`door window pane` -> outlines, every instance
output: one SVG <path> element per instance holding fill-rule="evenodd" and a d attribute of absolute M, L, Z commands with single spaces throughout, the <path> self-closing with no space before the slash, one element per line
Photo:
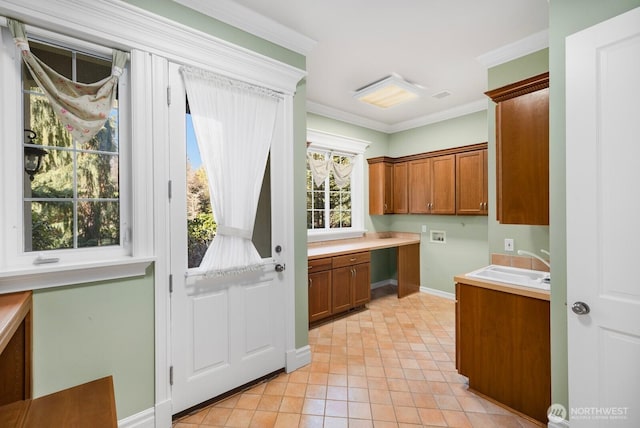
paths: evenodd
<path fill-rule="evenodd" d="M 186 177 L 187 187 L 186 191 L 187 211 L 187 254 L 188 268 L 197 268 L 201 262 L 216 233 L 217 225 L 212 210 L 207 176 L 196 140 L 190 113 L 187 110 L 186 119 L 186 146 L 187 154 Z M 254 226 L 252 241 L 256 249 L 262 258 L 272 257 L 271 199 L 270 161 L 268 158 L 261 189 Z"/>

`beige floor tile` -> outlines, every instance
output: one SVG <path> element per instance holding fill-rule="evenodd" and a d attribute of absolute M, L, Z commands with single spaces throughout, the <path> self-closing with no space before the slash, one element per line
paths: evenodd
<path fill-rule="evenodd" d="M 369 303 L 369 310 L 357 312 L 309 331 L 309 342 L 312 352 L 312 363 L 290 374 L 282 373 L 274 378 L 174 422 L 173 428 L 247 427 L 366 428 L 454 427 L 471 428 L 534 428 L 533 424 L 469 391 L 466 379 L 455 370 L 455 331 L 454 302 L 425 294 L 416 294 L 398 300 L 395 293 L 377 289 L 375 294 L 383 296 Z"/>

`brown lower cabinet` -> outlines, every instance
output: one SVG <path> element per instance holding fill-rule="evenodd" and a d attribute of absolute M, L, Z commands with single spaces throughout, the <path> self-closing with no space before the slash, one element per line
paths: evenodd
<path fill-rule="evenodd" d="M 332 259 L 329 257 L 325 258 L 312 260 L 308 261 L 308 309 L 309 323 L 315 322 L 331 315 L 332 313 Z"/>
<path fill-rule="evenodd" d="M 550 334 L 549 301 L 461 283 L 456 283 L 456 365 L 458 372 L 469 378 L 469 388 L 547 426 L 547 410 L 551 403 L 550 366 Z"/>
<path fill-rule="evenodd" d="M 335 315 L 370 302 L 370 251 L 365 251 L 351 254 L 312 260 L 309 261 L 308 290 L 309 322 L 312 323 L 330 316 Z"/>

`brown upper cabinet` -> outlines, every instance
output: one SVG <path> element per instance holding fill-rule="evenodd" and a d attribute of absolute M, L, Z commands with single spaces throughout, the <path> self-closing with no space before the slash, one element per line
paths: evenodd
<path fill-rule="evenodd" d="M 460 215 L 487 215 L 488 211 L 488 180 L 487 149 L 484 149 L 457 154 L 456 155 L 456 213 Z"/>
<path fill-rule="evenodd" d="M 375 158 L 376 162 L 369 162 L 369 213 L 372 215 L 393 214 L 393 163 L 391 159 L 382 157 L 383 158 Z"/>
<path fill-rule="evenodd" d="M 408 162 L 393 163 L 393 213 L 400 214 L 404 214 L 408 213 L 408 197 L 407 193 L 408 167 Z"/>
<path fill-rule="evenodd" d="M 486 152 L 487 142 L 477 144 L 405 156 L 400 158 L 380 157 L 368 159 L 369 167 L 369 214 L 376 215 L 395 213 L 451 215 L 462 214 L 486 215 L 486 189 L 487 185 L 486 160 L 484 162 L 484 172 L 476 171 L 467 172 L 466 169 L 475 167 L 470 161 L 458 162 L 458 156 L 469 153 L 479 152 L 482 166 L 482 151 Z M 466 203 L 470 199 L 483 203 L 484 211 L 457 211 L 458 192 L 463 192 L 462 200 Z M 458 163 L 464 169 L 459 176 L 456 171 Z M 464 179 L 462 186 L 457 184 L 458 176 Z M 477 195 L 467 196 L 467 193 L 478 191 Z"/>
<path fill-rule="evenodd" d="M 447 155 L 417 160 L 409 162 L 409 212 L 423 214 L 455 214 L 455 155 Z"/>
<path fill-rule="evenodd" d="M 496 154 L 497 210 L 497 218 L 500 223 L 507 224 L 549 225 L 549 73 L 544 73 L 485 93 L 496 103 Z"/>

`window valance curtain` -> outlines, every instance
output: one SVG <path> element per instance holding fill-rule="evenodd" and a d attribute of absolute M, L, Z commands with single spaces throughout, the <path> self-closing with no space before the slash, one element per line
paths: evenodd
<path fill-rule="evenodd" d="M 186 89 L 196 138 L 206 172 L 210 189 L 212 209 L 217 225 L 217 232 L 200 265 L 200 270 L 207 276 L 216 276 L 237 273 L 259 269 L 264 264 L 252 241 L 253 232 L 258 202 L 268 156 L 275 129 L 277 113 L 281 95 L 273 91 L 255 86 L 191 67 L 180 67 Z"/>
<path fill-rule="evenodd" d="M 22 52 L 22 58 L 37 84 L 49 100 L 57 117 L 74 138 L 81 143 L 87 142 L 99 132 L 108 118 L 113 105 L 116 93 L 118 79 L 122 72 L 127 60 L 127 53 L 113 49 L 112 75 L 95 83 L 87 84 L 73 81 L 58 73 L 31 53 L 25 31 L 23 23 L 11 19 L 7 19 L 8 26 L 14 38 L 16 45 Z"/>
<path fill-rule="evenodd" d="M 318 159 L 314 158 L 313 153 L 307 153 L 307 160 L 312 176 L 314 182 L 316 186 L 320 186 L 324 182 L 331 172 L 333 172 L 336 185 L 338 188 L 342 188 L 349 182 L 349 178 L 353 169 L 353 159 L 349 157 L 349 162 L 345 164 L 338 163 L 333 161 L 333 155 L 331 154 L 326 158 Z"/>

